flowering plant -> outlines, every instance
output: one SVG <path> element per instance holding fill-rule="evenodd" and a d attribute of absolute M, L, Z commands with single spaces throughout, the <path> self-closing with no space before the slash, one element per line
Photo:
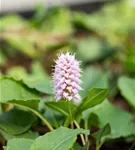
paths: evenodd
<path fill-rule="evenodd" d="M 4 15 L 0 16 L 1 27 L 0 28 L 0 120 L 0 149 L 9 150 L 94 150 L 111 149 L 134 150 L 135 140 L 135 125 L 134 121 L 135 107 L 135 49 L 135 44 L 134 40 L 135 30 L 135 7 L 129 4 L 128 0 L 124 0 L 116 3 L 104 4 L 101 9 L 90 14 L 82 12 L 77 12 L 64 7 L 46 8 L 42 5 L 38 6 L 35 13 L 32 18 L 28 20 L 20 15 L 14 14 Z M 69 52 L 64 51 L 68 48 Z M 53 64 L 53 70 L 50 68 Z"/>

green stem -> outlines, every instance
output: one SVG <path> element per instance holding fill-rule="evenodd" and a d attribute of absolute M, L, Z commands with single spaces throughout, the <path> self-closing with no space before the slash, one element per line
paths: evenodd
<path fill-rule="evenodd" d="M 80 135 L 82 142 L 83 146 L 86 144 L 83 134 L 80 134 Z M 78 125 L 77 121 L 74 120 L 74 123 L 78 129 L 80 128 L 79 123 Z"/>
<path fill-rule="evenodd" d="M 71 112 L 70 102 L 71 101 L 67 100 L 69 113 L 71 125 L 71 128 L 74 129 L 73 121 L 72 110 Z"/>
<path fill-rule="evenodd" d="M 86 131 L 88 128 L 88 121 L 86 120 L 84 124 Z M 88 135 L 85 135 L 85 139 L 87 143 L 88 140 Z"/>
<path fill-rule="evenodd" d="M 47 126 L 50 130 L 51 132 L 53 129 L 53 128 L 49 122 L 38 112 L 32 109 L 30 110 L 41 119 Z"/>
<path fill-rule="evenodd" d="M 96 150 L 100 150 L 101 145 L 100 144 L 96 144 Z"/>

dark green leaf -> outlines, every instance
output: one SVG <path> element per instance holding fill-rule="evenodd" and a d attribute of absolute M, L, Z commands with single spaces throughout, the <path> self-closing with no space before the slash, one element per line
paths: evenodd
<path fill-rule="evenodd" d="M 109 124 L 106 125 L 101 129 L 95 133 L 92 134 L 92 136 L 96 139 L 96 143 L 99 144 L 100 144 L 101 139 L 105 136 L 111 133 L 111 128 Z"/>
<path fill-rule="evenodd" d="M 15 135 L 21 134 L 27 131 L 36 120 L 36 116 L 35 116 L 29 112 L 20 110 L 18 109 L 13 109 L 9 111 L 1 114 L 0 117 L 0 129 L 1 129 L 8 133 Z"/>
<path fill-rule="evenodd" d="M 74 145 L 74 149 L 72 150 L 88 150 L 89 148 L 89 144 L 87 142 L 85 146 L 81 146 L 80 144 L 76 143 Z"/>

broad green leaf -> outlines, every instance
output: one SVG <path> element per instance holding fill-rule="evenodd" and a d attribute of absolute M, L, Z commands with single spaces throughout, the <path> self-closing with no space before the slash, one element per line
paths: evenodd
<path fill-rule="evenodd" d="M 95 106 L 99 104 L 103 101 L 104 101 L 107 95 L 108 91 L 107 89 L 96 88 L 92 88 L 88 93 L 88 94 L 82 101 L 77 108 L 76 113 L 77 115 L 81 113 L 87 109 Z"/>
<path fill-rule="evenodd" d="M 108 88 L 108 78 L 107 73 L 99 70 L 99 69 L 93 67 L 89 67 L 84 70 L 83 71 L 82 82 L 83 80 L 82 86 L 81 86 L 83 90 L 79 92 L 82 98 L 86 97 L 89 90 L 89 89 L 94 88 Z"/>
<path fill-rule="evenodd" d="M 97 115 L 99 123 L 97 126 L 100 128 L 102 128 L 108 123 L 110 124 L 111 130 L 111 134 L 108 135 L 103 137 L 101 141 L 102 143 L 110 139 L 120 138 L 122 137 L 135 136 L 135 125 L 133 121 L 133 118 L 131 114 L 112 105 L 109 101 L 106 100 L 99 105 L 83 112 L 83 118 L 86 119 L 89 117 L 89 114 L 94 113 L 96 115 Z"/>
<path fill-rule="evenodd" d="M 8 141 L 9 140 L 15 138 L 22 138 L 31 139 L 35 139 L 40 135 L 36 132 L 35 132 L 28 130 L 28 131 L 18 135 L 13 135 L 2 130 L 0 130 L 0 134 L 4 137 L 4 139 Z"/>
<path fill-rule="evenodd" d="M 68 150 L 73 147 L 74 142 L 76 141 L 78 133 L 79 134 L 87 134 L 87 135 L 89 134 L 89 130 L 79 129 L 74 129 L 74 130 L 67 128 L 61 127 L 57 129 L 52 131 L 53 132 L 50 132 L 36 139 L 31 146 L 30 150 L 53 150 L 51 149 L 56 150 Z"/>
<path fill-rule="evenodd" d="M 54 102 L 56 101 L 50 102 L 45 102 L 45 105 L 53 110 L 54 110 L 61 113 L 66 116 L 68 116 L 69 112 L 68 108 L 68 104 L 66 100 L 60 100 L 62 101 Z M 76 108 L 76 107 L 71 101 L 70 106 L 72 111 L 74 111 L 72 110 Z"/>
<path fill-rule="evenodd" d="M 129 103 L 131 105 L 135 108 L 135 78 L 121 77 L 120 77 L 118 81 L 118 86 L 121 92 L 122 96 L 126 98 L 126 99 Z"/>
<path fill-rule="evenodd" d="M 40 92 L 42 92 L 48 94 L 52 94 L 51 81 L 50 77 L 47 74 L 44 70 L 39 62 L 33 62 L 31 68 L 31 72 L 29 75 L 24 68 L 20 67 L 14 67 L 8 70 L 7 75 L 11 76 L 17 80 L 23 80 L 23 81 L 28 87 L 33 88 Z"/>
<path fill-rule="evenodd" d="M 101 141 L 102 138 L 107 135 L 111 133 L 111 128 L 109 124 L 106 125 L 98 131 L 97 132 L 92 134 L 92 136 L 96 139 L 96 143 L 99 145 Z"/>
<path fill-rule="evenodd" d="M 28 88 L 28 87 L 20 82 L 15 80 L 11 78 L 8 78 L 4 77 L 0 79 L 0 87 L 2 87 L 0 93 L 0 102 L 3 103 L 11 103 L 13 104 L 22 106 L 30 108 L 36 109 L 38 108 L 39 98 L 39 94 L 36 90 Z"/>
<path fill-rule="evenodd" d="M 36 90 L 32 89 L 29 88 L 20 81 L 17 81 L 12 78 L 9 78 L 5 77 L 0 80 L 0 85 L 2 88 L 0 98 L 0 102 L 3 103 L 9 104 L 13 104 L 15 105 L 31 111 L 41 119 L 47 125 L 50 130 L 54 130 L 53 129 L 46 119 L 37 111 L 39 102 L 40 101 L 39 94 Z M 7 94 L 8 92 L 8 96 Z"/>
<path fill-rule="evenodd" d="M 5 149 L 3 150 L 30 150 L 30 147 L 33 142 L 33 140 L 22 138 L 19 139 L 15 138 L 13 139 L 12 139 L 7 142 L 7 146 L 3 148 Z"/>
<path fill-rule="evenodd" d="M 36 120 L 36 116 L 35 116 L 32 114 L 30 112 L 17 109 L 13 109 L 9 111 L 1 114 L 0 117 L 0 129 L 3 130 L 8 133 L 15 135 L 21 134 L 27 131 Z"/>

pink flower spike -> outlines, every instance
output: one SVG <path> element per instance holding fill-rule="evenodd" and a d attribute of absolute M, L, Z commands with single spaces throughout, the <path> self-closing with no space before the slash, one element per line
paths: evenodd
<path fill-rule="evenodd" d="M 58 59 L 54 62 L 56 63 L 54 70 L 53 77 L 53 84 L 54 88 L 53 90 L 55 95 L 56 101 L 63 99 L 69 100 L 80 100 L 80 98 L 79 93 L 78 93 L 81 88 L 79 84 L 81 83 L 79 78 L 81 75 L 80 62 L 75 59 L 75 55 L 71 55 L 70 53 L 68 53 L 64 54 L 58 55 Z"/>

